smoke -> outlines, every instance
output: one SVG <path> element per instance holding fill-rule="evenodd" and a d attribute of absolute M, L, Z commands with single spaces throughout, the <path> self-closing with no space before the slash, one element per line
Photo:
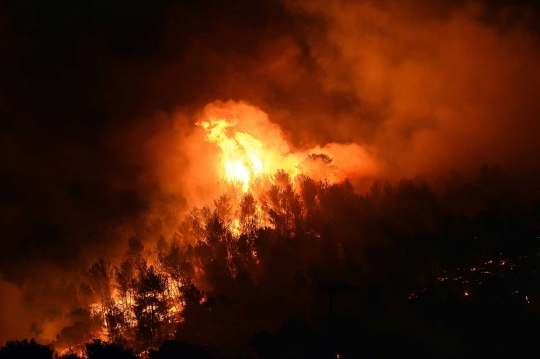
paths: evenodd
<path fill-rule="evenodd" d="M 483 163 L 498 163 L 510 172 L 523 174 L 538 171 L 535 156 L 539 149 L 535 136 L 539 129 L 536 99 L 540 81 L 535 65 L 540 55 L 537 36 L 528 26 L 532 20 L 526 17 L 529 9 L 513 6 L 489 5 L 479 2 L 459 2 L 438 6 L 416 1 L 399 2 L 351 1 L 324 2 L 288 1 L 284 10 L 262 7 L 267 14 L 259 27 L 250 25 L 244 37 L 239 35 L 247 24 L 237 20 L 235 10 L 225 11 L 223 22 L 230 24 L 228 29 L 220 21 L 215 32 L 195 35 L 194 40 L 185 43 L 178 58 L 147 72 L 152 82 L 142 81 L 170 102 L 189 102 L 192 114 L 215 100 L 240 100 L 259 108 L 282 130 L 289 145 L 304 150 L 333 143 L 360 145 L 371 176 L 390 178 L 411 177 L 419 173 L 440 174 L 455 169 L 467 172 L 476 171 Z M 169 88 L 176 85 L 174 78 L 182 79 L 179 90 Z M 260 40 L 253 39 L 255 33 L 259 34 Z M 349 168 L 348 173 L 354 176 L 354 170 Z M 294 25 L 283 25 L 286 20 Z"/>
<path fill-rule="evenodd" d="M 258 156 L 262 163 L 265 176 L 272 175 L 279 170 L 284 170 L 294 176 L 301 172 L 298 166 L 308 155 L 322 153 L 330 156 L 339 173 L 338 180 L 348 178 L 371 179 L 378 173 L 377 162 L 366 149 L 355 143 L 338 143 L 332 142 L 312 147 L 296 147 L 287 138 L 281 127 L 270 119 L 268 114 L 260 108 L 243 101 L 231 101 L 224 102 L 219 100 L 208 104 L 190 118 L 188 114 L 179 111 L 171 116 L 153 117 L 161 124 L 158 129 L 151 130 L 146 126 L 123 135 L 122 148 L 132 149 L 131 143 L 138 143 L 139 154 L 126 154 L 126 158 L 137 158 L 145 168 L 139 182 L 141 187 L 153 186 L 155 192 L 152 198 L 150 213 L 157 217 L 172 216 L 177 218 L 171 222 L 171 228 L 162 228 L 162 234 L 171 235 L 175 231 L 182 214 L 194 206 L 199 207 L 210 203 L 225 191 L 222 181 L 226 178 L 221 158 L 222 152 L 218 145 L 208 140 L 205 131 L 200 124 L 211 119 L 226 120 L 229 124 L 228 135 L 232 137 L 233 133 L 248 134 L 261 145 Z"/>
<path fill-rule="evenodd" d="M 183 78 L 187 90 L 155 91 L 166 97 L 176 96 L 177 101 L 194 100 L 164 121 L 168 124 L 152 139 L 161 149 L 154 148 L 148 156 L 152 166 L 143 171 L 155 181 L 164 185 L 163 192 L 189 197 L 185 203 L 200 205 L 214 195 L 217 155 L 216 149 L 201 141 L 201 131 L 194 129 L 193 123 L 210 116 L 241 117 L 243 124 L 253 123 L 246 131 L 256 137 L 279 139 L 280 153 L 296 152 L 306 154 L 313 150 L 328 153 L 349 177 L 356 178 L 360 190 L 365 190 L 365 179 L 413 177 L 420 173 L 438 175 L 454 170 L 472 173 L 485 163 L 498 163 L 509 172 L 520 175 L 538 172 L 535 156 L 540 149 L 535 135 L 540 129 L 537 119 L 539 112 L 535 96 L 540 86 L 540 77 L 534 67 L 540 56 L 536 34 L 527 27 L 526 8 L 490 6 L 480 2 L 466 2 L 438 6 L 412 1 L 405 2 L 339 1 L 330 5 L 325 2 L 288 1 L 283 13 L 271 7 L 260 28 L 251 27 L 243 39 L 245 48 L 238 45 L 238 33 L 248 24 L 241 22 L 227 22 L 237 17 L 236 11 L 225 12 L 223 21 L 232 27 L 227 30 L 217 24 L 219 31 L 195 35 L 195 40 L 186 42 L 178 58 L 148 71 L 152 86 L 172 86 L 170 78 Z M 205 70 L 195 75 L 186 74 L 195 66 L 192 61 Z M 163 123 L 163 116 L 142 121 Z M 229 99 L 240 99 L 239 105 L 223 102 Z M 295 25 L 285 25 L 275 17 L 291 21 Z M 260 34 L 262 40 L 253 40 L 254 32 Z M 184 164 L 170 164 L 183 158 Z M 268 131 L 280 131 L 270 136 Z"/>
<path fill-rule="evenodd" d="M 31 325 L 31 319 L 23 303 L 23 295 L 17 287 L 17 286 L 0 278 L 0 292 L 3 294 L 0 297 L 0 316 L 3 320 L 0 320 L 0 342 L 4 343 L 6 340 L 21 339 L 26 337 Z"/>
<path fill-rule="evenodd" d="M 21 313 L 18 318 L 48 314 L 61 322 L 76 303 L 52 311 L 47 303 L 71 301 L 37 296 L 33 284 L 46 277 L 53 283 L 67 273 L 76 274 L 90 261 L 124 252 L 126 239 L 134 235 L 149 243 L 173 233 L 183 213 L 193 206 L 201 206 L 217 195 L 219 148 L 204 140 L 204 131 L 194 124 L 211 116 L 237 117 L 244 131 L 266 140 L 270 148 L 292 160 L 279 166 L 293 166 L 311 152 L 327 153 L 360 192 L 369 186 L 372 179 L 410 177 L 420 173 L 436 175 L 456 169 L 465 173 L 477 170 L 484 162 L 500 164 L 510 175 L 540 175 L 536 157 L 539 152 L 540 109 L 538 105 L 540 49 L 536 32 L 529 25 L 535 23 L 534 11 L 525 6 L 459 1 L 436 5 L 420 1 L 245 1 L 231 3 L 206 1 L 188 5 L 157 4 L 151 9 L 135 9 L 127 3 L 111 10 L 106 2 L 73 12 L 52 7 L 46 11 L 38 2 L 27 1 L 20 5 L 1 5 L 0 46 L 5 54 L 0 61 L 0 115 L 7 120 L 0 130 L 0 178 L 2 242 L 0 270 L 8 281 L 1 282 L 6 294 L 1 303 L 0 331 L 6 335 L 22 335 L 27 322 L 14 326 L 11 313 Z M 126 11 L 136 11 L 131 20 L 122 20 Z M 104 18 L 104 26 L 93 22 L 92 18 Z M 32 314 L 21 302 L 33 304 Z"/>
<path fill-rule="evenodd" d="M 291 2 L 291 9 L 319 18 L 325 27 L 323 34 L 309 37 L 311 55 L 316 63 L 321 84 L 327 93 L 343 93 L 352 97 L 379 117 L 368 135 L 363 130 L 364 118 L 350 116 L 341 121 L 335 129 L 346 128 L 354 140 L 367 141 L 387 168 L 384 175 L 409 177 L 421 172 L 433 173 L 447 171 L 452 168 L 467 170 L 478 167 L 483 163 L 498 163 L 511 170 L 537 170 L 535 158 L 539 148 L 535 136 L 539 129 L 536 96 L 540 87 L 540 77 L 535 68 L 540 56 L 537 36 L 527 30 L 525 22 L 510 21 L 511 8 L 499 8 L 489 21 L 481 21 L 491 9 L 479 2 L 442 9 L 420 2 L 372 1 L 302 2 Z"/>

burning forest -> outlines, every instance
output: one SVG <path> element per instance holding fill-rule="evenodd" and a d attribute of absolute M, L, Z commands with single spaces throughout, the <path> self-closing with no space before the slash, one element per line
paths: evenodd
<path fill-rule="evenodd" d="M 72 284 L 78 307 L 65 314 L 70 323 L 58 332 L 51 344 L 60 355 L 81 354 L 93 339 L 124 346 L 144 355 L 171 341 L 180 340 L 195 344 L 211 352 L 229 355 L 240 351 L 247 338 L 268 328 L 277 328 L 285 320 L 304 320 L 323 315 L 328 311 L 326 295 L 332 295 L 335 286 L 338 293 L 347 292 L 343 303 L 330 303 L 330 309 L 360 316 L 359 309 L 374 300 L 368 290 L 384 290 L 382 301 L 375 305 L 398 305 L 424 285 L 438 282 L 446 272 L 441 266 L 456 266 L 468 263 L 459 246 L 481 245 L 480 254 L 508 247 L 507 238 L 494 243 L 493 228 L 485 227 L 484 220 L 499 221 L 515 235 L 532 236 L 538 227 L 533 220 L 513 224 L 509 214 L 520 207 L 505 197 L 515 195 L 499 167 L 484 166 L 474 182 L 446 182 L 444 192 L 421 179 L 401 180 L 394 185 L 375 181 L 369 191 L 359 194 L 327 152 L 291 152 L 278 129 L 265 141 L 239 129 L 247 126 L 238 118 L 221 118 L 210 116 L 207 121 L 196 122 L 193 137 L 201 143 L 209 143 L 218 150 L 215 160 L 216 186 L 222 193 L 202 207 L 194 207 L 181 216 L 174 232 L 168 236 L 161 234 L 155 240 L 133 236 L 124 244 L 125 252 L 112 258 L 100 258 L 83 270 L 78 284 Z M 264 122 L 253 124 L 257 128 L 273 127 L 263 116 Z M 218 103 L 219 108 L 238 108 L 236 103 Z M 481 208 L 492 201 L 501 203 L 489 207 L 487 212 Z M 463 242 L 455 243 L 456 236 L 464 238 Z M 523 247 L 532 249 L 525 240 Z"/>
<path fill-rule="evenodd" d="M 94 338 L 127 345 L 142 350 L 159 347 L 164 341 L 174 339 L 181 335 L 189 335 L 195 343 L 209 334 L 194 328 L 203 316 L 210 316 L 227 308 L 231 300 L 235 302 L 243 297 L 253 300 L 263 293 L 244 293 L 254 291 L 267 280 L 268 270 L 274 270 L 272 247 L 293 244 L 302 246 L 311 243 L 317 247 L 340 206 L 356 199 L 352 186 L 332 163 L 332 159 L 327 153 L 309 153 L 302 159 L 302 153 L 290 153 L 281 137 L 271 137 L 271 146 L 245 132 L 236 131 L 236 127 L 243 127 L 238 119 L 219 118 L 212 116 L 195 124 L 204 130 L 204 140 L 219 148 L 217 167 L 218 179 L 215 184 L 224 192 L 210 203 L 199 208 L 195 207 L 185 214 L 173 235 L 168 238 L 161 236 L 150 248 L 146 248 L 138 237 L 131 237 L 128 242 L 129 249 L 123 256 L 116 258 L 117 264 L 101 258 L 85 270 L 77 290 L 78 301 L 87 305 L 72 315 L 83 316 L 71 326 L 63 328 L 57 336 L 53 346 L 62 354 L 82 353 L 85 343 Z M 342 243 L 337 241 L 326 248 L 335 252 L 334 262 L 344 258 Z M 301 263 L 292 264 L 299 272 L 295 275 L 306 276 Z M 298 279 L 312 287 L 308 277 Z M 244 334 L 248 335 L 253 328 L 249 324 Z M 268 123 L 254 124 L 260 128 Z M 277 129 L 273 136 L 281 136 Z M 313 253 L 314 259 L 322 253 Z M 237 106 L 229 102 L 226 106 Z"/>
<path fill-rule="evenodd" d="M 0 119 L 0 217 L 0 358 L 86 359 L 115 358 L 393 358 L 407 355 L 457 358 L 540 353 L 534 321 L 540 313 L 540 284 L 536 275 L 540 245 L 539 133 L 540 53 L 537 4 L 533 1 L 362 1 L 277 0 L 224 2 L 213 0 L 147 3 L 93 1 L 46 4 L 36 0 L 0 1 Z"/>

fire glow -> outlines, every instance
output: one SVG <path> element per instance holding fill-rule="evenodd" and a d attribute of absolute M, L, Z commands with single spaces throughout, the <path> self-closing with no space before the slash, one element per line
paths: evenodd
<path fill-rule="evenodd" d="M 237 131 L 236 130 L 232 136 L 227 132 L 236 125 L 224 119 L 220 119 L 212 117 L 207 121 L 197 123 L 206 130 L 206 140 L 216 144 L 222 151 L 222 166 L 224 170 L 224 176 L 229 182 L 233 183 L 237 182 L 241 184 L 243 193 L 248 192 L 250 183 L 255 177 L 259 176 L 264 172 L 263 163 L 261 159 L 262 143 L 249 134 Z"/>
<path fill-rule="evenodd" d="M 190 211 L 181 216 L 173 232 L 154 244 L 156 249 L 143 251 L 143 244 L 135 245 L 119 264 L 101 259 L 91 267 L 85 278 L 89 282 L 88 315 L 92 337 L 110 341 L 125 340 L 143 350 L 146 346 L 154 347 L 163 340 L 173 338 L 178 327 L 184 320 L 186 308 L 193 310 L 206 310 L 207 290 L 211 290 L 215 284 L 210 284 L 212 272 L 226 273 L 232 278 L 243 271 L 254 271 L 262 262 L 254 242 L 260 230 L 273 231 L 284 238 L 294 238 L 297 232 L 313 221 L 314 216 L 321 215 L 323 198 L 332 187 L 338 186 L 355 170 L 368 168 L 370 158 L 364 148 L 356 144 L 329 143 L 325 145 L 298 149 L 289 142 L 279 126 L 271 122 L 267 114 L 258 108 L 243 102 L 216 102 L 206 106 L 195 124 L 195 130 L 184 142 L 191 165 L 188 188 L 204 188 L 199 202 L 189 204 Z M 72 338 L 66 334 L 58 336 L 54 346 L 61 353 L 81 352 L 83 343 L 91 338 Z M 321 238 L 320 227 L 309 230 L 309 237 Z M 176 166 L 165 166 L 162 175 L 175 174 Z M 165 162 L 174 155 L 168 152 Z"/>

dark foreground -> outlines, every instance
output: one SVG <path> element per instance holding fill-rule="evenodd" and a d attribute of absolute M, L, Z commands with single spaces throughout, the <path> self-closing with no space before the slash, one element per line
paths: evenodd
<path fill-rule="evenodd" d="M 540 319 L 540 286 L 536 276 L 540 261 L 540 255 L 508 257 L 501 256 L 469 268 L 457 268 L 449 272 L 443 271 L 444 276 L 435 283 L 414 293 L 399 304 L 387 305 L 380 300 L 380 294 L 377 290 L 359 291 L 340 282 L 329 282 L 320 289 L 329 299 L 329 312 L 308 322 L 300 321 L 286 322 L 276 332 L 265 331 L 254 333 L 245 343 L 251 348 L 251 358 L 396 358 L 406 356 L 428 356 L 446 358 L 483 357 L 502 354 L 517 357 L 534 356 L 540 354 L 538 323 Z M 81 356 L 74 354 L 59 355 L 46 346 L 26 340 L 8 342 L 0 351 L 0 358 L 86 358 L 90 359 L 147 357 L 152 358 L 221 358 L 218 352 L 181 341 L 166 341 L 158 349 L 143 353 L 137 353 L 118 344 L 96 340 L 86 345 Z"/>

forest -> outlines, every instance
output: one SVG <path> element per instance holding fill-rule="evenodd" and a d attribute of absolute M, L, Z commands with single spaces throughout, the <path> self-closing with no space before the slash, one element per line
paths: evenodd
<path fill-rule="evenodd" d="M 0 0 L 0 358 L 77 359 L 129 358 L 326 359 L 429 357 L 439 358 L 538 357 L 540 329 L 540 105 L 540 0 L 284 0 L 86 1 Z"/>
<path fill-rule="evenodd" d="M 357 194 L 348 180 L 332 184 L 301 175 L 294 178 L 280 170 L 254 190 L 246 193 L 234 186 L 210 205 L 191 209 L 172 238 L 161 237 L 155 244 L 143 238 L 130 237 L 123 258 L 101 258 L 82 271 L 81 282 L 65 284 L 74 299 L 67 316 L 72 324 L 63 328 L 48 347 L 29 340 L 8 342 L 0 351 L 0 358 L 9 358 L 19 350 L 41 350 L 40 357 L 89 358 L 146 356 L 152 358 L 189 357 L 254 357 L 265 358 L 336 357 L 356 357 L 350 344 L 370 333 L 370 343 L 389 341 L 389 334 L 380 337 L 373 332 L 393 327 L 404 314 L 388 313 L 403 306 L 411 292 L 434 284 L 445 269 L 467 266 L 499 253 L 528 253 L 538 249 L 540 202 L 510 181 L 499 167 L 486 165 L 469 181 L 455 175 L 431 184 L 419 177 L 394 183 L 375 181 L 368 193 Z M 445 348 L 443 344 L 430 343 L 425 348 Z M 357 329 L 342 333 L 339 329 L 351 326 Z M 381 312 L 393 319 L 380 319 Z M 339 332 L 341 340 L 331 339 Z M 178 356 L 167 356 L 167 349 Z"/>

